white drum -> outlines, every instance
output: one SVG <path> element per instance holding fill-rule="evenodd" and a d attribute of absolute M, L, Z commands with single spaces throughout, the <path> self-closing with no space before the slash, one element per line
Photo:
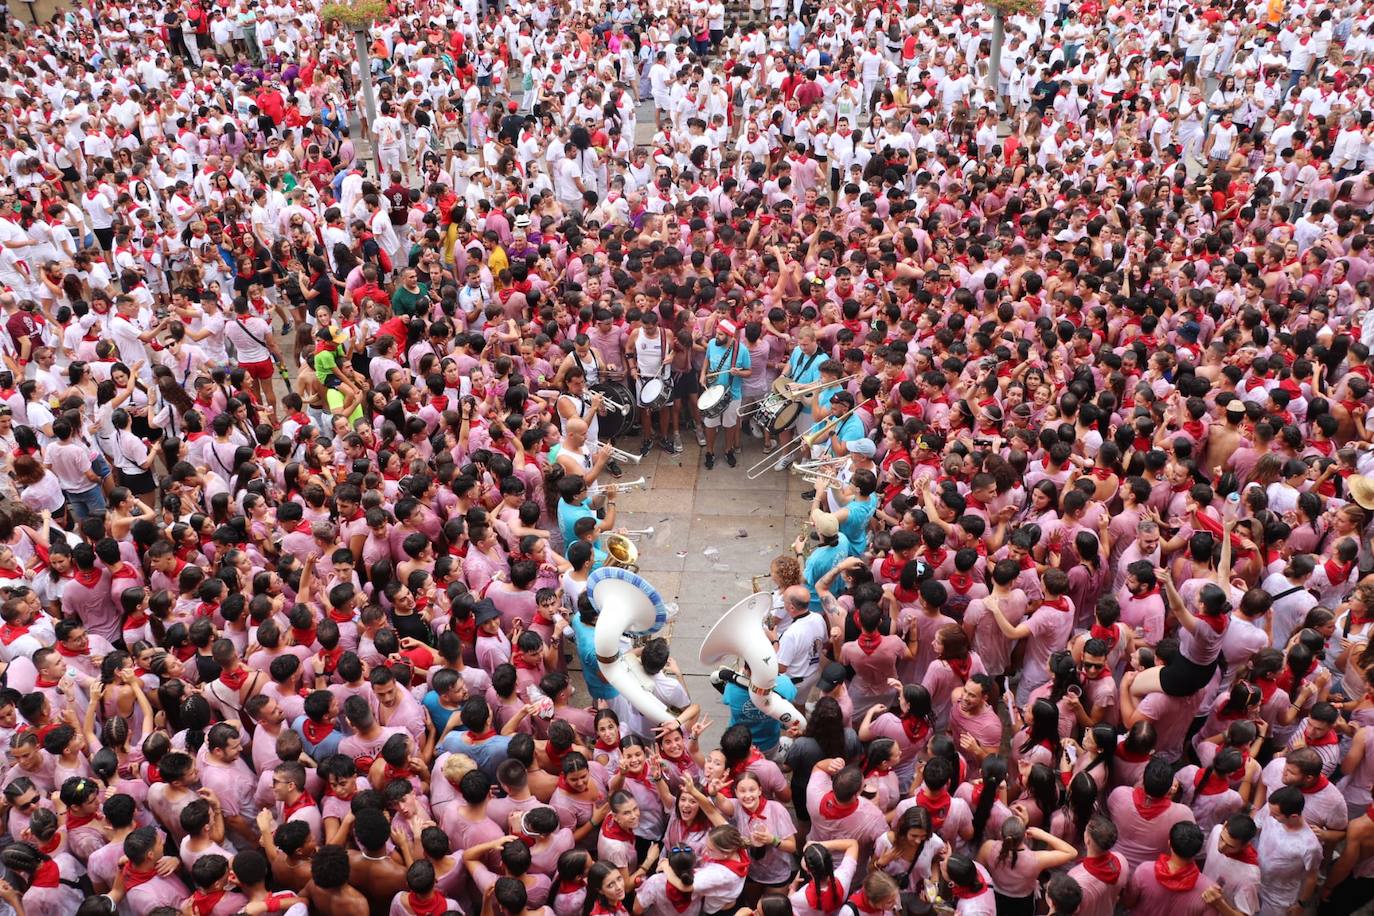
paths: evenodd
<path fill-rule="evenodd" d="M 659 377 L 642 381 L 639 392 L 639 405 L 648 410 L 658 410 L 669 405 L 672 399 L 672 385 Z"/>
<path fill-rule="evenodd" d="M 698 397 L 698 407 L 704 418 L 713 418 L 723 415 L 727 410 L 732 400 L 730 389 L 724 385 L 711 385 Z"/>

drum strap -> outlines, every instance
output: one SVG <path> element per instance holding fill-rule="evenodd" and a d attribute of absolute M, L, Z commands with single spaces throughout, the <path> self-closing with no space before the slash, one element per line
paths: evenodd
<path fill-rule="evenodd" d="M 821 354 L 821 350 L 817 348 L 817 351 L 809 356 L 803 364 L 792 367 L 797 370 L 793 376 L 794 381 L 798 380 L 800 376 L 805 374 L 810 368 L 814 362 Z"/>
<path fill-rule="evenodd" d="M 728 388 L 732 387 L 727 383 L 721 383 L 715 380 L 724 368 L 727 361 L 732 361 L 737 350 L 738 342 L 736 341 L 722 356 L 709 374 L 712 380 L 711 384 L 723 384 Z"/>

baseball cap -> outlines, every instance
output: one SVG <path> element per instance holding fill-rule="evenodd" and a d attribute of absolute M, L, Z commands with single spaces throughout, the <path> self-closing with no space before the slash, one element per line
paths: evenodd
<path fill-rule="evenodd" d="M 868 458 L 873 458 L 876 454 L 876 446 L 870 439 L 862 438 L 848 443 L 848 451 Z"/>
<path fill-rule="evenodd" d="M 830 662 L 825 665 L 818 683 L 818 688 L 823 692 L 828 692 L 847 680 L 847 670 L 845 666 L 837 662 Z"/>

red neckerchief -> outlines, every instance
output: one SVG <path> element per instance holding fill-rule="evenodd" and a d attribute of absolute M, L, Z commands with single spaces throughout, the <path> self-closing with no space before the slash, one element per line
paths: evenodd
<path fill-rule="evenodd" d="M 753 764 L 763 760 L 764 758 L 761 752 L 756 748 L 751 746 L 749 755 L 741 762 L 730 767 L 730 774 L 732 779 L 736 779 L 745 773 Z"/>
<path fill-rule="evenodd" d="M 1312 738 L 1310 734 L 1310 725 L 1304 730 L 1303 737 L 1306 745 L 1310 747 L 1323 747 L 1337 744 L 1339 740 L 1339 736 L 1334 728 L 1329 730 L 1326 735 L 1321 738 L 1317 739 Z"/>
<path fill-rule="evenodd" d="M 750 865 L 750 860 L 747 851 L 742 848 L 733 856 L 726 859 L 719 859 L 707 858 L 706 862 L 722 865 L 739 877 L 744 877 L 748 872 Z"/>
<path fill-rule="evenodd" d="M 1090 469 L 1093 477 L 1100 481 L 1105 481 L 1111 478 L 1115 473 L 1110 467 L 1103 467 L 1095 466 Z"/>
<path fill-rule="evenodd" d="M 513 666 L 518 669 L 537 671 L 543 671 L 543 661 L 532 662 L 524 658 L 519 652 L 513 654 L 512 659 Z"/>
<path fill-rule="evenodd" d="M 218 602 L 202 602 L 196 607 L 195 616 L 198 618 L 212 618 L 219 610 L 220 606 Z"/>
<path fill-rule="evenodd" d="M 1295 675 L 1291 668 L 1286 665 L 1277 675 L 1275 679 L 1277 686 L 1283 689 L 1291 695 L 1293 694 L 1293 688 L 1299 685 L 1295 681 Z M 1311 661 L 1306 671 L 1302 673 L 1301 678 L 1304 679 L 1310 675 L 1318 666 L 1318 660 L 1314 657 Z"/>
<path fill-rule="evenodd" d="M 929 734 L 932 726 L 928 720 L 914 715 L 900 716 L 903 731 L 910 743 L 914 745 L 920 745 Z"/>
<path fill-rule="evenodd" d="M 1333 585 L 1343 584 L 1348 578 L 1350 572 L 1354 565 L 1354 562 L 1342 563 L 1333 558 L 1324 562 L 1324 567 L 1329 583 Z"/>
<path fill-rule="evenodd" d="M 1260 689 L 1262 696 L 1262 702 L 1267 703 L 1278 689 L 1278 683 L 1277 676 L 1272 677 L 1256 677 L 1253 683 Z"/>
<path fill-rule="evenodd" d="M 927 787 L 922 786 L 915 797 L 916 804 L 929 812 L 933 829 L 938 831 L 943 824 L 950 811 L 952 802 L 951 797 L 947 789 L 943 788 L 936 794 L 927 794 Z"/>
<path fill-rule="evenodd" d="M 222 670 L 220 676 L 219 680 L 227 686 L 236 691 L 240 690 L 248 678 L 251 672 L 245 665 L 240 664 L 238 668 L 232 671 Z"/>
<path fill-rule="evenodd" d="M 76 582 L 86 588 L 93 588 L 99 583 L 101 576 L 99 569 L 92 569 L 90 570 L 77 570 L 73 577 Z"/>
<path fill-rule="evenodd" d="M 1218 635 L 1224 634 L 1228 627 L 1230 622 L 1230 615 L 1225 613 L 1215 615 L 1203 613 L 1196 616 L 1199 620 L 1207 624 Z"/>
<path fill-rule="evenodd" d="M 682 754 L 676 757 L 670 757 L 660 752 L 661 759 L 673 763 L 684 774 L 693 769 L 695 765 L 695 760 L 691 757 L 690 753 L 685 750 Z M 546 745 L 546 754 L 551 746 Z"/>
<path fill-rule="evenodd" d="M 677 913 L 685 912 L 691 905 L 693 898 L 693 893 L 689 890 L 681 890 L 669 881 L 665 885 L 665 897 Z"/>
<path fill-rule="evenodd" d="M 134 870 L 132 864 L 126 863 L 122 870 L 122 874 L 126 891 L 131 890 L 158 877 L 156 868 L 143 871 Z"/>
<path fill-rule="evenodd" d="M 956 571 L 950 574 L 947 580 L 948 583 L 954 591 L 961 595 L 966 595 L 970 590 L 974 583 L 974 576 L 970 573 L 961 573 Z"/>
<path fill-rule="evenodd" d="M 225 894 L 225 890 L 222 888 L 216 891 L 210 891 L 198 890 L 193 893 L 191 900 L 193 912 L 198 916 L 211 916 Z"/>
<path fill-rule="evenodd" d="M 283 809 L 282 820 L 285 821 L 290 819 L 292 815 L 298 811 L 316 807 L 316 801 L 308 791 L 302 791 L 295 802 L 289 805 L 283 803 Z"/>
<path fill-rule="evenodd" d="M 635 843 L 635 837 L 633 833 L 620 826 L 613 816 L 607 816 L 603 822 L 602 827 L 602 833 L 605 838 L 609 840 L 627 843 Z"/>
<path fill-rule="evenodd" d="M 93 813 L 89 815 L 75 815 L 69 811 L 66 825 L 68 832 L 96 821 L 97 814 Z"/>
<path fill-rule="evenodd" d="M 606 752 L 607 754 L 618 752 L 620 748 L 618 743 L 607 743 L 598 737 L 594 745 L 594 749 Z"/>
<path fill-rule="evenodd" d="M 317 747 L 334 732 L 334 725 L 329 722 L 316 722 L 306 717 L 303 721 L 302 730 L 307 741 Z"/>
<path fill-rule="evenodd" d="M 316 627 L 313 625 L 306 629 L 302 629 L 295 627 L 291 627 L 291 633 L 296 645 L 308 647 L 314 643 L 316 639 Z"/>
<path fill-rule="evenodd" d="M 585 889 L 586 885 L 585 879 L 577 878 L 578 879 L 566 880 L 560 879 L 557 885 L 557 891 L 559 895 L 572 894 Z"/>
<path fill-rule="evenodd" d="M 29 626 L 19 626 L 7 623 L 0 627 L 0 642 L 7 646 L 11 644 L 16 640 L 29 632 Z"/>
<path fill-rule="evenodd" d="M 983 895 L 987 889 L 981 878 L 974 878 L 977 882 L 975 886 L 970 888 L 966 888 L 952 882 L 950 886 L 952 894 L 958 899 L 962 900 L 967 899 L 971 899 Z"/>
<path fill-rule="evenodd" d="M 469 744 L 487 740 L 496 736 L 496 731 L 493 727 L 489 727 L 481 732 L 475 732 L 469 731 L 466 739 Z"/>
<path fill-rule="evenodd" d="M 752 810 L 741 802 L 740 806 L 748 816 L 750 821 L 756 819 L 765 820 L 765 815 L 767 800 L 760 795 L 757 807 Z"/>
<path fill-rule="evenodd" d="M 1071 610 L 1067 596 L 1061 595 L 1053 598 L 1047 598 L 1043 600 L 1040 606 L 1043 608 L 1048 607 L 1063 612 L 1067 612 Z"/>
<path fill-rule="evenodd" d="M 1169 872 L 1171 858 L 1168 853 L 1163 853 L 1156 861 L 1154 871 L 1157 882 L 1165 889 L 1174 892 L 1184 892 L 1192 890 L 1201 875 L 1196 863 L 1190 862 L 1175 872 Z"/>
<path fill-rule="evenodd" d="M 1229 779 L 1213 770 L 1209 775 L 1205 769 L 1199 769 L 1193 780 L 1194 789 L 1197 795 L 1210 796 L 1221 794 L 1231 789 Z M 1204 775 L 1208 776 L 1204 782 Z"/>
<path fill-rule="evenodd" d="M 1249 865 L 1258 865 L 1259 861 L 1258 856 L 1257 849 L 1251 845 L 1247 844 L 1239 853 L 1235 854 L 1225 853 L 1228 857 Z"/>
<path fill-rule="evenodd" d="M 1122 871 L 1120 861 L 1108 851 L 1096 857 L 1085 857 L 1082 861 L 1085 870 L 1093 877 L 1106 885 L 1115 885 Z"/>
<path fill-rule="evenodd" d="M 57 862 L 50 859 L 40 864 L 34 871 L 30 880 L 30 887 L 51 888 L 56 888 L 60 881 L 60 870 Z"/>
<path fill-rule="evenodd" d="M 447 899 L 440 893 L 432 889 L 429 894 L 424 898 L 413 892 L 408 892 L 406 898 L 407 906 L 415 916 L 441 916 L 448 911 Z"/>
<path fill-rule="evenodd" d="M 332 675 L 336 670 L 344 651 L 342 646 L 337 646 L 332 649 L 321 651 L 320 655 L 323 661 L 323 674 Z"/>
<path fill-rule="evenodd" d="M 865 891 L 861 888 L 858 892 L 850 896 L 848 903 L 853 905 L 857 910 L 865 913 L 874 914 L 885 912 L 882 908 L 876 906 L 868 899 Z"/>
<path fill-rule="evenodd" d="M 829 913 L 839 908 L 843 890 L 837 879 L 832 876 L 823 890 L 816 881 L 807 882 L 805 893 L 808 906 L 823 913 Z"/>
<path fill-rule="evenodd" d="M 1153 820 L 1169 810 L 1172 803 L 1170 799 L 1166 797 L 1158 799 L 1151 798 L 1146 794 L 1143 785 L 1134 787 L 1132 800 L 1137 811 L 1145 820 Z"/>
<path fill-rule="evenodd" d="M 925 554 L 927 561 L 932 568 L 936 569 L 940 568 L 947 557 L 948 552 L 944 547 L 937 550 L 927 550 Z"/>
<path fill-rule="evenodd" d="M 856 812 L 859 806 L 859 800 L 857 796 L 848 803 L 840 803 L 832 790 L 826 793 L 822 798 L 819 804 L 819 812 L 822 818 L 829 820 L 839 820 Z"/>
<path fill-rule="evenodd" d="M 967 681 L 970 675 L 972 666 L 972 658 L 964 658 L 962 659 L 944 659 L 952 671 L 959 679 L 961 683 Z"/>
<path fill-rule="evenodd" d="M 1149 590 L 1138 595 L 1133 595 L 1131 596 L 1133 600 L 1144 600 L 1160 594 L 1160 590 L 1157 585 Z"/>
<path fill-rule="evenodd" d="M 36 686 L 40 688 L 53 688 L 58 686 L 60 682 L 60 679 L 54 680 L 41 675 L 36 678 Z"/>
<path fill-rule="evenodd" d="M 876 631 L 871 632 L 864 632 L 860 634 L 856 641 L 859 648 L 863 651 L 865 655 L 872 655 L 881 646 L 883 639 L 882 633 Z"/>
<path fill-rule="evenodd" d="M 331 608 L 328 613 L 328 618 L 338 623 L 353 623 L 355 619 L 353 612 L 342 612 L 337 609 Z"/>
<path fill-rule="evenodd" d="M 880 563 L 879 568 L 880 575 L 887 580 L 894 581 L 898 580 L 905 565 L 905 561 L 900 560 L 894 553 L 888 553 Z"/>
<path fill-rule="evenodd" d="M 638 772 L 632 772 L 623 768 L 620 770 L 622 776 L 638 781 L 648 788 L 652 788 L 653 784 L 650 778 L 649 768 L 646 762 Z"/>

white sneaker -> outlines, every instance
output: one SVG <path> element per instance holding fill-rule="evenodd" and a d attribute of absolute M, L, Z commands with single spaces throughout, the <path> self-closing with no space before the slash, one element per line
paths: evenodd
<path fill-rule="evenodd" d="M 696 433 L 696 437 L 699 447 L 705 448 L 706 444 L 706 438 L 703 431 L 699 430 Z"/>
<path fill-rule="evenodd" d="M 791 456 L 784 456 L 777 461 L 774 465 L 774 470 L 779 471 L 786 471 L 792 461 Z"/>

